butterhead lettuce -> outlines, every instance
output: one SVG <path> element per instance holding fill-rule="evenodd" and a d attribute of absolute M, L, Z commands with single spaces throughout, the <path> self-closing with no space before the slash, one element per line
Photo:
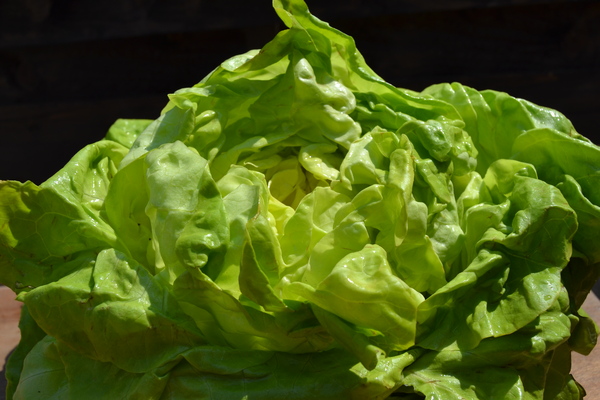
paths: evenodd
<path fill-rule="evenodd" d="M 288 27 L 264 47 L 226 60 L 199 83 L 172 93 L 158 120 L 117 120 L 103 139 L 84 148 L 61 170 L 42 184 L 0 181 L 0 282 L 13 290 L 24 304 L 20 325 L 23 338 L 7 363 L 7 399 L 371 399 L 581 399 L 585 391 L 570 375 L 571 351 L 588 354 L 596 343 L 597 326 L 579 309 L 600 273 L 600 148 L 576 132 L 569 120 L 559 112 L 492 90 L 479 91 L 457 83 L 434 85 L 419 93 L 391 86 L 368 67 L 350 38 L 310 14 L 303 0 L 273 0 L 274 9 Z"/>

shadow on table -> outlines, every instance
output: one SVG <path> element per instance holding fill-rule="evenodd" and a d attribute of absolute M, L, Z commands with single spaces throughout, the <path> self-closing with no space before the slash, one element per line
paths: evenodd
<path fill-rule="evenodd" d="M 4 361 L 4 365 L 1 372 L 0 373 L 0 400 L 5 400 L 6 398 L 6 389 L 7 383 L 5 375 L 6 371 L 6 362 L 12 353 L 12 350 L 6 357 Z"/>
<path fill-rule="evenodd" d="M 0 379 L 0 398 L 1 400 L 5 400 L 6 392 L 6 388 L 7 384 L 5 376 L 5 370 L 6 360 L 3 368 L 1 372 Z"/>

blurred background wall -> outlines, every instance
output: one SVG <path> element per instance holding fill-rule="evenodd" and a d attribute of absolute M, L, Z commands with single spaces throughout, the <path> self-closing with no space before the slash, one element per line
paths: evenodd
<path fill-rule="evenodd" d="M 39 184 L 59 169 L 85 144 L 101 139 L 116 118 L 156 118 L 167 101 L 166 94 L 195 84 L 225 59 L 253 48 L 260 48 L 283 28 L 268 0 L 1 0 L 0 8 L 0 179 L 30 180 Z M 579 132 L 600 145 L 600 2 L 571 0 L 307 0 L 312 13 L 353 37 L 368 63 L 380 76 L 394 85 L 419 91 L 434 83 L 457 81 L 478 89 L 495 89 L 559 110 L 571 120 Z"/>

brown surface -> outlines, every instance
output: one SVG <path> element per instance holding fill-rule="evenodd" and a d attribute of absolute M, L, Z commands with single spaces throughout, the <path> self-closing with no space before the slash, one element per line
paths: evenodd
<path fill-rule="evenodd" d="M 600 363 L 600 345 L 597 345 L 589 356 L 584 356 L 577 353 L 573 353 L 573 357 L 572 374 L 575 378 L 585 389 L 587 393 L 586 400 L 595 400 L 600 399 L 600 383 L 599 379 Z M 600 301 L 594 293 L 590 293 L 583 306 L 584 309 L 596 322 L 600 323 Z"/>
<path fill-rule="evenodd" d="M 5 360 L 8 355 L 18 343 L 20 338 L 20 332 L 18 328 L 18 323 L 20 315 L 21 303 L 15 300 L 15 294 L 7 287 L 1 286 L 0 289 L 0 369 L 3 369 Z"/>
<path fill-rule="evenodd" d="M 14 300 L 14 293 L 9 289 L 5 287 L 0 287 L 0 369 L 3 369 L 4 365 L 5 359 L 19 341 L 20 334 L 18 328 L 18 323 L 20 312 L 21 303 Z M 573 359 L 572 373 L 578 382 L 583 385 L 587 392 L 586 400 L 600 399 L 600 382 L 598 378 L 600 369 L 600 346 L 597 346 L 589 356 L 583 356 L 574 352 Z M 595 321 L 600 321 L 600 300 L 592 292 L 588 297 L 583 307 Z M 0 393 L 1 399 L 4 393 Z"/>

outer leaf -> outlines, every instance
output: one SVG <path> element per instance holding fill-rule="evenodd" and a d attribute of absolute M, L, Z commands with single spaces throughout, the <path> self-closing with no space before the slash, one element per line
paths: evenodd
<path fill-rule="evenodd" d="M 116 245 L 117 239 L 113 230 L 100 216 L 105 196 L 118 164 L 123 157 L 126 150 L 123 146 L 111 141 L 101 141 L 87 146 L 75 155 L 66 166 L 40 186 L 28 182 L 0 181 L 0 282 L 17 291 L 33 288 L 60 278 L 71 271 L 74 266 L 68 262 L 81 253 Z"/>
<path fill-rule="evenodd" d="M 21 317 L 19 321 L 20 337 L 20 341 L 16 348 L 11 353 L 5 365 L 7 386 L 6 387 L 6 399 L 11 400 L 20 381 L 25 358 L 40 341 L 46 337 L 46 333 L 42 330 L 39 327 L 28 311 L 27 307 L 23 306 L 21 310 Z"/>
<path fill-rule="evenodd" d="M 127 259 L 125 255 L 112 250 L 103 250 L 96 260 L 90 260 L 77 271 L 61 279 L 30 291 L 22 297 L 31 315 L 40 328 L 63 344 L 86 357 L 103 362 L 111 362 L 120 368 L 130 372 L 146 372 L 157 368 L 187 349 L 204 342 L 203 338 L 187 315 L 183 313 L 172 295 L 142 267 Z M 58 319 L 62 324 L 55 324 Z"/>

